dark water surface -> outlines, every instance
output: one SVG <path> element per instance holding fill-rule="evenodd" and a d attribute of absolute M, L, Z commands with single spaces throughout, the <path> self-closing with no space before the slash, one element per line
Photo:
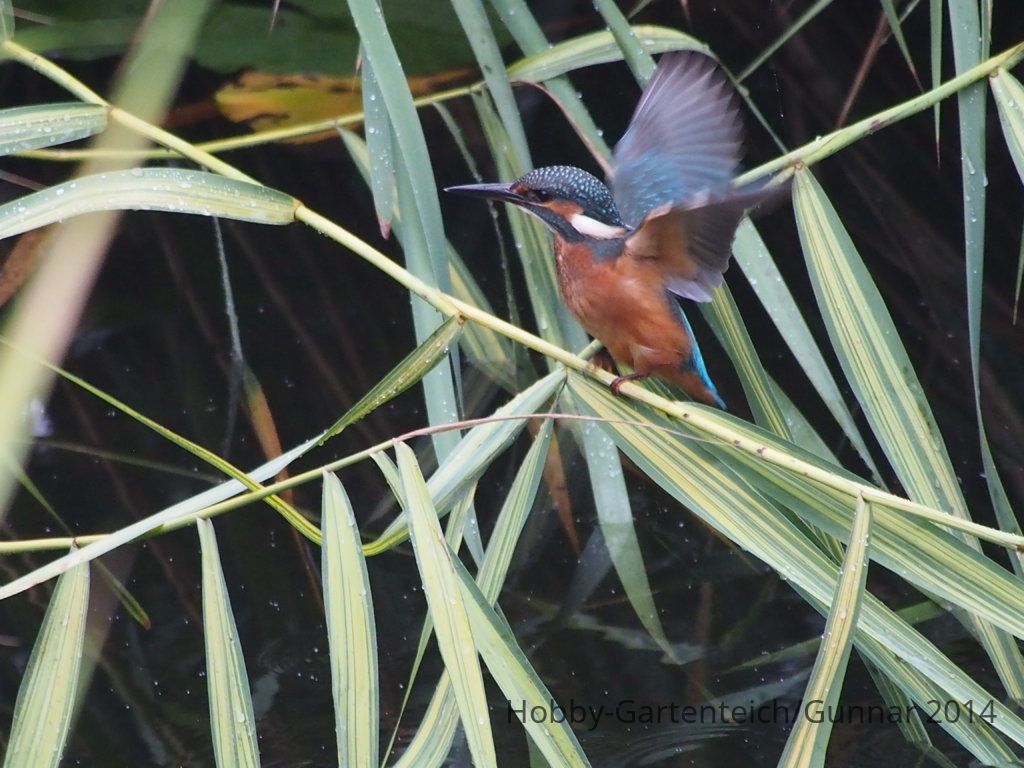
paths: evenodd
<path fill-rule="evenodd" d="M 710 531 L 627 464 L 627 479 L 640 541 L 662 622 L 683 664 L 669 663 L 642 629 L 613 574 L 578 599 L 589 574 L 601 572 L 601 555 L 577 558 L 542 489 L 499 602 L 529 659 L 573 723 L 594 766 L 776 765 L 802 694 L 817 645 L 780 659 L 766 656 L 821 635 L 824 620 L 775 574 Z M 247 468 L 264 460 L 252 429 L 233 397 L 230 342 L 211 220 L 132 212 L 125 216 L 65 365 L 148 416 Z M 967 348 L 955 112 L 945 105 L 940 165 L 936 166 L 930 112 L 896 126 L 827 161 L 816 170 L 883 292 L 928 395 L 978 521 L 991 521 L 976 445 Z M 300 225 L 280 229 L 222 223 L 245 359 L 263 387 L 283 445 L 289 447 L 325 428 L 414 346 L 407 293 L 358 257 Z M 103 561 L 133 592 L 153 620 L 148 631 L 130 619 L 98 578 L 93 579 L 90 637 L 100 653 L 64 763 L 71 765 L 210 765 L 198 539 L 191 528 L 118 550 Z M 334 765 L 335 747 L 326 633 L 318 593 L 320 551 L 303 541 L 268 507 L 257 505 L 217 518 L 216 529 L 250 678 L 265 765 Z M 32 478 L 75 532 L 111 531 L 210 486 L 214 473 L 148 430 L 72 386 L 58 382 L 28 468 Z M 1012 502 L 1024 498 L 1020 446 L 1024 440 L 1024 363 L 1021 330 L 1009 322 L 1023 198 L 992 109 L 989 126 L 989 212 L 982 375 L 992 443 Z M 791 147 L 832 129 L 877 21 L 878 4 L 836 4 L 749 79 L 749 88 L 768 119 Z M 395 245 L 381 240 L 367 191 L 338 141 L 235 152 L 227 159 L 269 184 L 289 192 L 386 252 L 401 256 Z M 383 734 L 393 730 L 426 608 L 411 550 L 407 545 L 368 561 L 377 617 Z M 679 26 L 708 41 L 729 67 L 738 72 L 804 9 L 759 3 L 691 4 L 692 24 L 667 1 L 642 12 L 639 20 Z M 727 276 L 767 366 L 851 468 L 864 471 L 795 367 L 738 269 Z M 867 711 L 853 709 L 832 734 L 830 766 L 907 766 L 926 762 L 892 723 L 867 722 Z M 6 723 L 50 590 L 43 588 L 0 604 L 0 722 Z M 502 317 L 509 313 L 489 216 L 476 205 L 444 198 L 447 231 Z M 297 472 L 427 423 L 416 388 L 301 461 Z M 598 171 L 555 109 L 536 90 L 518 91 L 536 164 L 573 163 Z M 624 64 L 584 71 L 574 79 L 599 125 L 613 141 L 627 122 L 637 93 Z M 828 345 L 806 278 L 790 209 L 783 206 L 761 226 L 818 339 Z M 884 45 L 851 114 L 858 118 L 913 95 L 915 87 L 893 42 Z M 365 461 L 341 474 L 365 533 L 378 533 L 397 511 L 374 464 Z M 925 633 L 991 691 L 1001 690 L 985 656 L 957 622 L 945 616 L 922 625 Z M 515 719 L 553 714 L 519 712 L 488 684 L 501 765 L 528 765 L 526 737 Z M 487 534 L 529 442 L 521 438 L 481 482 L 475 507 Z M 567 434 L 561 434 L 573 513 L 584 545 L 597 531 L 586 468 Z M 472 180 L 435 112 L 423 110 L 439 187 Z M 21 493 L 4 525 L 4 538 L 62 535 L 28 494 Z M 737 378 L 707 327 L 697 327 L 712 376 L 737 414 L 748 418 Z M 9 65 L 0 69 L 0 90 L 11 105 L 61 98 L 50 85 Z M 542 8 L 554 38 L 598 27 L 597 16 L 587 4 L 551 3 Z M 420 717 L 441 667 L 432 647 L 400 727 L 399 751 Z M 842 692 L 843 705 L 878 705 L 881 699 L 855 654 Z M 875 565 L 868 586 L 891 607 L 912 606 L 923 598 Z M 479 416 L 505 401 L 506 394 L 467 367 L 466 388 Z M 221 76 L 193 66 L 178 103 L 202 102 L 223 81 Z M 492 173 L 471 105 L 450 105 L 485 173 Z M 928 70 L 927 8 L 913 13 L 906 29 L 919 71 Z M 12 160 L 5 169 L 47 184 L 62 178 L 69 168 Z M 112 59 L 67 65 L 100 90 L 112 75 Z M 7 581 L 49 559 L 40 554 L 0 559 L 0 578 Z M 770 141 L 748 115 L 751 166 L 775 155 Z M 935 726 L 929 735 L 957 766 L 970 757 Z M 191 138 L 230 134 L 239 129 L 214 121 L 182 129 Z M 299 509 L 319 514 L 319 487 L 305 486 L 294 494 Z M 1019 21 L 999 27 L 994 52 L 1024 37 Z M 529 311 L 516 264 L 512 282 L 520 310 Z M 453 752 L 451 765 L 469 765 L 464 745 Z M 23 192 L 2 182 L 3 201 Z"/>

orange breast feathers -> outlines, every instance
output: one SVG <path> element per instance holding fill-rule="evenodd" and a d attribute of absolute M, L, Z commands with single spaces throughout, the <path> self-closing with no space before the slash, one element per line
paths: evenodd
<path fill-rule="evenodd" d="M 556 257 L 561 290 L 567 306 L 588 332 L 602 342 L 614 358 L 643 374 L 652 373 L 671 379 L 691 356 L 691 340 L 664 285 L 664 277 L 653 263 L 626 255 L 601 261 L 594 259 L 586 242 L 572 243 L 556 238 Z"/>

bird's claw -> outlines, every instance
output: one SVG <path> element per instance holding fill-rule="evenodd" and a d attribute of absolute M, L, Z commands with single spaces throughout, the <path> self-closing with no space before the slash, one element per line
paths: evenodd
<path fill-rule="evenodd" d="M 616 377 L 609 385 L 612 392 L 616 395 L 620 395 L 620 389 L 623 384 L 630 381 L 637 381 L 645 378 L 647 374 L 637 373 L 635 372 L 630 374 Z"/>

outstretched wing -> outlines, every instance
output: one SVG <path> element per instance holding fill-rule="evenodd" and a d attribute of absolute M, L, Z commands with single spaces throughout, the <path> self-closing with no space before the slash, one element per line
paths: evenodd
<path fill-rule="evenodd" d="M 677 52 L 663 55 L 640 99 L 626 133 L 615 148 L 613 170 L 609 178 L 609 184 L 623 220 L 634 228 L 654 209 L 667 204 L 678 204 L 705 190 L 721 192 L 733 177 L 741 155 L 742 129 L 733 88 L 711 58 L 694 52 Z"/>
<path fill-rule="evenodd" d="M 716 200 L 702 194 L 679 206 L 667 203 L 651 211 L 641 224 L 626 241 L 622 258 L 630 258 L 654 263 L 662 274 L 667 288 L 676 295 L 700 302 L 711 301 L 714 289 L 721 285 L 731 254 L 731 245 L 738 225 L 746 211 L 772 196 L 785 192 L 786 187 L 767 188 L 758 183 L 749 187 L 728 191 Z"/>

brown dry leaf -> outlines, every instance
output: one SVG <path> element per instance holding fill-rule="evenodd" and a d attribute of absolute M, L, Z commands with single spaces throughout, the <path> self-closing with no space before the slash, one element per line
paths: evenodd
<path fill-rule="evenodd" d="M 279 75 L 249 70 L 234 81 L 220 88 L 215 95 L 217 106 L 226 118 L 237 123 L 247 123 L 256 131 L 260 131 L 318 122 L 327 119 L 362 115 L 362 97 L 359 76 L 342 77 L 301 74 Z M 467 76 L 469 69 L 442 72 L 437 75 L 408 77 L 408 81 L 414 97 L 426 95 Z M 322 131 L 286 140 L 292 143 L 309 143 L 335 137 L 334 131 Z"/>

